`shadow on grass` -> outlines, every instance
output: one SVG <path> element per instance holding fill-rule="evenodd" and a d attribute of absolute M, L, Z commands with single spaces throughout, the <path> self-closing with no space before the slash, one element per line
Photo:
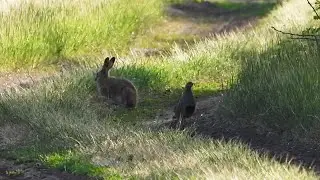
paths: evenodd
<path fill-rule="evenodd" d="M 229 91 L 212 98 L 212 100 L 204 103 L 199 102 L 201 113 L 196 114 L 188 123 L 189 127 L 195 127 L 196 134 L 207 137 L 217 139 L 238 139 L 243 142 L 248 143 L 252 149 L 262 153 L 267 153 L 281 162 L 291 159 L 298 165 L 302 164 L 307 169 L 313 167 L 317 173 L 320 173 L 320 149 L 318 137 L 319 133 L 319 121 L 314 117 L 319 117 L 319 99 L 315 98 L 319 96 L 319 68 L 318 53 L 313 48 L 305 49 L 306 52 L 299 50 L 306 45 L 299 42 L 283 42 L 261 54 L 250 52 L 243 52 L 246 56 L 242 71 L 239 76 L 239 80 Z"/>
<path fill-rule="evenodd" d="M 258 125 L 254 124 L 243 118 L 237 118 L 230 116 L 230 111 L 226 112 L 223 107 L 219 107 L 222 103 L 217 101 L 223 100 L 223 96 L 229 92 L 224 91 L 216 92 L 217 95 L 212 97 L 212 104 L 205 109 L 201 108 L 202 111 L 195 113 L 192 119 L 187 120 L 186 125 L 189 129 L 188 130 L 191 137 L 198 136 L 210 139 L 226 141 L 239 140 L 240 143 L 248 144 L 251 149 L 259 153 L 261 157 L 266 156 L 274 159 L 281 163 L 287 163 L 289 160 L 291 164 L 301 166 L 307 170 L 314 170 L 318 175 L 320 172 L 320 149 L 315 145 L 295 142 L 290 139 L 287 139 L 284 134 L 279 134 L 271 130 L 269 131 L 265 129 L 263 131 Z M 170 127 L 171 121 L 163 123 L 161 126 Z M 203 97 L 197 100 L 200 101 L 205 100 L 209 97 Z"/>

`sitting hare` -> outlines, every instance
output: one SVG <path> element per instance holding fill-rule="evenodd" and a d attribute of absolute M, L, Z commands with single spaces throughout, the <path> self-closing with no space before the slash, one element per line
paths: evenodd
<path fill-rule="evenodd" d="M 112 57 L 110 60 L 108 56 L 105 60 L 101 70 L 97 73 L 95 79 L 97 87 L 98 95 L 107 98 L 109 102 L 112 101 L 112 103 L 119 105 L 124 105 L 129 108 L 133 108 L 137 106 L 137 90 L 133 83 L 126 79 L 113 77 L 109 75 L 109 71 L 113 66 L 115 61 L 115 57 Z"/>

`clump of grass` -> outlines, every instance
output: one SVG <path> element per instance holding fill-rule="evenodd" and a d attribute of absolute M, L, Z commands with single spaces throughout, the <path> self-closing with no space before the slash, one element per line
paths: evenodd
<path fill-rule="evenodd" d="M 305 44 L 301 41 L 293 42 L 281 43 L 261 54 L 257 54 L 253 53 L 247 57 L 245 67 L 242 71 L 239 77 L 239 83 L 233 87 L 231 95 L 234 103 L 246 104 L 241 108 L 237 108 L 237 113 L 244 115 L 255 115 L 260 114 L 259 118 L 269 122 L 267 124 L 272 124 L 287 130 L 300 126 L 311 127 L 315 119 L 319 114 L 317 108 L 320 102 L 317 97 L 319 96 L 318 90 L 319 86 L 317 79 L 319 79 L 319 63 L 317 59 L 318 55 L 317 49 Z"/>
<path fill-rule="evenodd" d="M 12 177 L 17 177 L 23 175 L 24 172 L 22 171 L 24 170 L 18 169 L 14 170 L 8 170 L 6 171 L 6 175 Z"/>
<path fill-rule="evenodd" d="M 77 154 L 71 151 L 67 151 L 63 153 L 55 153 L 47 155 L 41 156 L 40 158 L 43 163 L 48 167 L 80 175 L 85 175 L 94 177 L 103 176 L 104 178 L 121 179 L 121 175 L 111 169 L 96 166 L 93 164 L 81 154 Z"/>

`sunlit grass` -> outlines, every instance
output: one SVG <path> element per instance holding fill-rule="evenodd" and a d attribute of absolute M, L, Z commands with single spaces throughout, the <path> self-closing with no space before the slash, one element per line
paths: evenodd
<path fill-rule="evenodd" d="M 130 44 L 137 34 L 158 20 L 162 16 L 161 8 L 164 2 L 155 0 L 151 1 L 138 0 L 138 1 L 107 0 L 81 1 L 75 0 L 71 1 L 22 1 L 21 5 L 13 8 L 8 12 L 0 12 L 0 21 L 1 25 L 0 34 L 1 39 L 0 50 L 1 61 L 0 68 L 5 69 L 42 66 L 47 66 L 59 61 L 63 61 L 81 60 L 80 57 L 98 55 L 109 52 L 123 53 L 127 51 Z"/>
<path fill-rule="evenodd" d="M 277 107 L 282 111 L 289 107 L 299 108 L 299 118 L 289 124 L 299 124 L 308 114 L 317 113 L 317 91 L 310 91 L 311 84 L 317 89 L 316 73 L 319 67 L 315 60 L 316 55 L 308 45 L 297 43 L 284 43 L 285 38 L 278 35 L 269 28 L 271 25 L 295 32 L 299 32 L 309 25 L 310 13 L 308 5 L 299 0 L 293 0 L 273 11 L 255 28 L 219 36 L 215 39 L 208 39 L 187 50 L 172 46 L 172 57 L 142 58 L 129 57 L 131 63 L 119 67 L 110 74 L 129 78 L 138 88 L 140 102 L 137 109 L 130 111 L 108 106 L 95 100 L 95 86 L 92 74 L 92 69 L 80 70 L 63 77 L 49 80 L 38 87 L 18 92 L 3 93 L 0 100 L 0 122 L 23 125 L 32 133 L 32 138 L 23 140 L 24 148 L 18 149 L 14 147 L 8 148 L 9 154 L 19 157 L 28 156 L 34 158 L 41 154 L 41 160 L 49 166 L 83 174 L 120 178 L 147 178 L 151 179 L 162 178 L 172 179 L 176 178 L 241 179 L 318 179 L 314 172 L 286 163 L 281 164 L 265 155 L 260 155 L 240 142 L 205 139 L 198 137 L 190 137 L 187 132 L 180 132 L 169 130 L 158 132 L 143 128 L 142 124 L 153 119 L 157 110 L 163 110 L 175 103 L 185 82 L 191 80 L 196 83 L 195 94 L 199 96 L 214 94 L 220 88 L 222 83 L 231 85 L 231 95 L 227 97 L 226 102 L 237 114 L 242 116 L 241 112 L 246 112 L 248 116 L 261 113 L 261 110 L 268 110 L 270 106 Z M 285 127 L 287 120 L 274 118 L 280 115 L 272 108 L 265 121 Z"/>

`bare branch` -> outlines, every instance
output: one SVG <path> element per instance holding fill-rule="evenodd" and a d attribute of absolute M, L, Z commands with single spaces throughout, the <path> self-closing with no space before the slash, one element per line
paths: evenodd
<path fill-rule="evenodd" d="M 316 41 L 318 40 L 315 38 L 301 37 L 293 37 L 289 39 L 305 40 L 309 40 Z"/>
<path fill-rule="evenodd" d="M 312 8 L 316 15 L 319 20 L 320 18 L 320 17 L 316 10 L 310 2 L 311 1 L 307 0 L 308 3 Z"/>
<path fill-rule="evenodd" d="M 280 33 L 294 36 L 307 37 L 319 37 L 316 35 L 312 35 L 308 34 L 302 35 L 304 34 L 298 34 L 290 33 L 279 30 L 278 30 L 274 27 L 272 26 L 271 28 L 278 32 L 280 32 Z"/>

